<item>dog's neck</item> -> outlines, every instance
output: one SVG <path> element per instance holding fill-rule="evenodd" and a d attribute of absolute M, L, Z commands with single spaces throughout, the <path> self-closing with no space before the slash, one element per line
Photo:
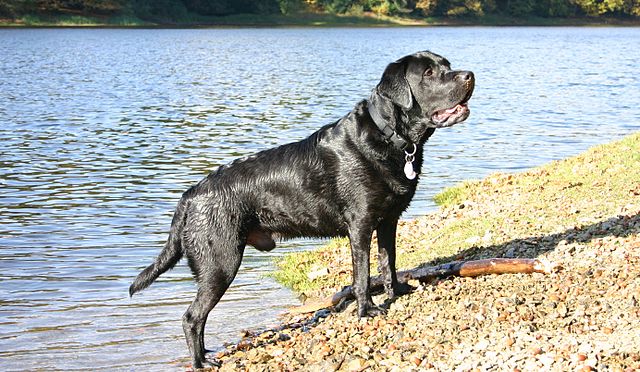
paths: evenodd
<path fill-rule="evenodd" d="M 397 133 L 395 126 L 390 124 L 397 124 L 396 111 L 393 107 L 393 103 L 383 98 L 376 94 L 373 94 L 371 98 L 367 102 L 367 106 L 368 112 L 374 123 L 382 133 L 386 142 L 390 143 L 399 149 L 404 150 L 414 145 L 414 143 Z M 389 106 L 384 109 L 380 106 Z"/>
<path fill-rule="evenodd" d="M 411 149 L 414 145 L 421 147 L 425 143 L 434 132 L 436 127 L 429 118 L 424 115 L 421 109 L 415 101 L 411 108 L 407 111 L 396 105 L 389 99 L 381 95 L 374 90 L 369 99 L 366 100 L 368 112 L 376 126 L 382 133 L 386 142 L 401 150 Z"/>

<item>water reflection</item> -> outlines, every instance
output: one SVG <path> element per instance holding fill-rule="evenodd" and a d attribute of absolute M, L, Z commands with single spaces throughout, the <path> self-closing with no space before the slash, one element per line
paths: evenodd
<path fill-rule="evenodd" d="M 181 193 L 215 167 L 237 157 L 300 138 L 343 115 L 374 86 L 387 63 L 404 54 L 429 48 L 448 57 L 455 66 L 473 70 L 478 80 L 468 123 L 437 132 L 427 146 L 425 177 L 417 197 L 406 216 L 420 215 L 433 208 L 431 196 L 444 186 L 468 178 L 478 178 L 495 171 L 522 169 L 580 152 L 592 144 L 604 142 L 640 128 L 639 78 L 635 71 L 640 55 L 640 32 L 636 29 L 603 29 L 413 28 L 409 29 L 235 30 L 0 30 L 0 294 L 0 356 L 4 370 L 47 369 L 180 369 L 186 354 L 179 317 L 193 297 L 195 287 L 183 262 L 135 299 L 127 298 L 128 283 L 157 253 L 165 240 L 173 209 Z M 294 295 L 263 276 L 272 269 L 271 259 L 287 251 L 310 248 L 318 242 L 290 242 L 268 255 L 249 248 L 238 278 L 210 317 L 207 338 L 209 348 L 237 338 L 239 329 L 269 325 L 281 309 L 296 302 Z"/>

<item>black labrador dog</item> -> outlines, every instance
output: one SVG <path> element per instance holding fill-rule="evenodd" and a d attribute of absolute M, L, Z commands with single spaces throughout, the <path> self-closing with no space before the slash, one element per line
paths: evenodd
<path fill-rule="evenodd" d="M 377 231 L 380 271 L 385 279 L 386 294 L 391 298 L 407 291 L 396 279 L 395 246 L 396 226 L 401 213 L 407 208 L 414 195 L 423 161 L 423 145 L 436 129 L 453 125 L 466 119 L 470 113 L 467 105 L 474 88 L 475 80 L 472 71 L 451 71 L 449 62 L 441 56 L 426 51 L 412 54 L 388 65 L 369 99 L 359 102 L 351 112 L 334 123 L 325 126 L 305 139 L 239 159 L 220 167 L 184 193 L 176 208 L 167 243 L 154 262 L 138 275 L 129 290 L 131 295 L 145 288 L 185 256 L 198 284 L 197 295 L 183 316 L 183 325 L 194 368 L 200 368 L 205 361 L 204 330 L 208 315 L 223 295 L 237 274 L 246 244 L 262 251 L 275 249 L 275 240 L 299 237 L 349 237 L 352 252 L 353 284 L 359 316 L 377 316 L 385 311 L 373 303 L 369 290 L 370 245 L 373 231 Z"/>

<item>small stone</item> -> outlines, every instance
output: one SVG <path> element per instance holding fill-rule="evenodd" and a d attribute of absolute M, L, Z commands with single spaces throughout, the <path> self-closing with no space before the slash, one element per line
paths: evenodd
<path fill-rule="evenodd" d="M 258 350 L 256 349 L 251 349 L 246 353 L 246 357 L 249 359 L 254 359 L 256 358 L 258 354 Z"/>
<path fill-rule="evenodd" d="M 285 352 L 283 349 L 279 349 L 275 348 L 271 353 L 272 356 L 277 358 L 283 356 Z"/>
<path fill-rule="evenodd" d="M 558 316 L 562 317 L 563 318 L 567 316 L 568 310 L 565 304 L 563 303 L 559 303 L 556 309 Z"/>
<path fill-rule="evenodd" d="M 543 354 L 543 355 L 538 356 L 538 360 L 543 364 L 546 370 L 550 370 L 555 361 L 553 357 L 547 354 Z"/>
<path fill-rule="evenodd" d="M 365 364 L 364 360 L 360 358 L 356 358 L 349 362 L 347 366 L 347 370 L 351 372 L 354 372 L 359 371 L 363 368 Z"/>
<path fill-rule="evenodd" d="M 493 236 L 492 232 L 489 230 L 487 230 L 482 238 L 483 243 L 487 244 L 491 243 Z"/>
<path fill-rule="evenodd" d="M 506 339 L 505 344 L 507 347 L 511 347 L 515 342 L 516 341 L 512 338 L 510 337 Z"/>
<path fill-rule="evenodd" d="M 503 311 L 497 316 L 496 320 L 499 321 L 506 321 L 508 319 L 509 315 L 509 313 L 505 311 Z"/>
<path fill-rule="evenodd" d="M 476 245 L 481 241 L 481 237 L 479 236 L 473 236 L 471 237 L 466 239 L 465 242 L 469 244 L 474 246 Z"/>
<path fill-rule="evenodd" d="M 574 359 L 577 361 L 581 362 L 586 360 L 587 358 L 588 357 L 584 354 L 580 353 L 576 355 L 575 354 Z"/>
<path fill-rule="evenodd" d="M 249 340 L 244 340 L 240 342 L 239 342 L 236 347 L 237 350 L 248 350 L 251 346 L 251 341 Z"/>
<path fill-rule="evenodd" d="M 488 348 L 490 344 L 489 343 L 487 340 L 480 340 L 479 342 L 475 344 L 474 348 L 477 350 L 484 350 Z"/>
<path fill-rule="evenodd" d="M 531 354 L 534 355 L 538 355 L 542 354 L 543 351 L 542 350 L 540 347 L 532 347 L 530 350 Z"/>
<path fill-rule="evenodd" d="M 316 279 L 324 276 L 329 275 L 329 269 L 326 267 L 325 267 L 316 266 L 312 267 L 307 275 L 308 279 L 312 281 Z"/>
<path fill-rule="evenodd" d="M 422 359 L 416 356 L 414 356 L 411 359 L 411 361 L 414 365 L 418 366 L 422 363 Z"/>

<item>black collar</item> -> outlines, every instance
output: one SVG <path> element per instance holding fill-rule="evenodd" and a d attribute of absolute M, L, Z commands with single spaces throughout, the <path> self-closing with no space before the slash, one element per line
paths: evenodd
<path fill-rule="evenodd" d="M 401 150 L 404 150 L 412 144 L 411 142 L 405 139 L 395 132 L 394 128 L 388 125 L 382 118 L 374 106 L 371 101 L 367 101 L 367 105 L 368 111 L 373 121 L 380 131 L 382 132 L 386 142 L 389 142 Z"/>

